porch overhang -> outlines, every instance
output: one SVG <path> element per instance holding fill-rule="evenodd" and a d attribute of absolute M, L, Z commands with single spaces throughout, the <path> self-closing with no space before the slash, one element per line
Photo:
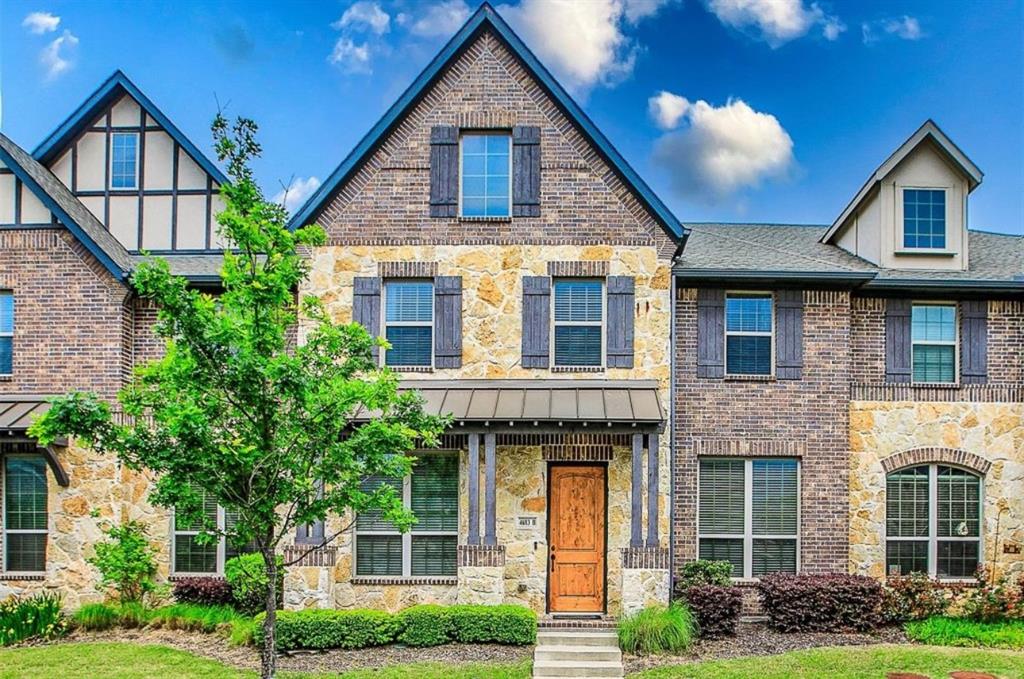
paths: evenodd
<path fill-rule="evenodd" d="M 48 446 L 41 446 L 27 434 L 27 430 L 34 420 L 50 409 L 49 396 L 37 395 L 1 395 L 0 400 L 0 444 L 26 444 L 34 446 L 34 452 L 45 459 L 59 485 L 66 488 L 69 484 L 69 476 L 60 461 L 56 447 L 66 447 L 68 441 L 61 439 Z"/>
<path fill-rule="evenodd" d="M 451 416 L 453 423 L 449 433 L 472 432 L 578 432 L 585 431 L 614 432 L 644 432 L 661 431 L 664 427 L 665 416 L 658 393 L 658 383 L 652 380 L 533 379 L 494 379 L 436 380 L 404 380 L 400 385 L 401 390 L 416 390 L 423 396 L 425 411 L 430 414 Z M 357 419 L 371 419 L 368 414 Z"/>

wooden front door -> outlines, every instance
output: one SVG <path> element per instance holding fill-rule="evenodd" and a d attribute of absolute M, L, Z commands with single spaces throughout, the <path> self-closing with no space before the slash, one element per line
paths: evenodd
<path fill-rule="evenodd" d="M 600 466 L 555 465 L 550 468 L 549 545 L 549 611 L 554 612 L 603 612 L 605 604 L 605 569 L 606 467 Z"/>

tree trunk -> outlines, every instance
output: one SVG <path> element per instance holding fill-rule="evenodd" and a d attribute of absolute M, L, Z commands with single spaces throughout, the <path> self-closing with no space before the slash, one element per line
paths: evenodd
<path fill-rule="evenodd" d="M 277 600 L 276 588 L 278 575 L 276 555 L 272 549 L 264 548 L 263 553 L 268 580 L 265 604 L 265 618 L 263 624 L 264 640 L 261 655 L 261 679 L 271 679 L 275 676 L 276 668 L 276 640 L 275 631 Z"/>

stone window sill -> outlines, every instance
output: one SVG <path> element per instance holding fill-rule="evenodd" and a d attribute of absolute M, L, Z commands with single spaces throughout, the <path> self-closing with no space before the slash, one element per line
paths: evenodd
<path fill-rule="evenodd" d="M 724 381 L 729 382 L 775 382 L 776 380 L 775 376 L 771 375 L 725 375 Z"/>
<path fill-rule="evenodd" d="M 24 573 L 6 572 L 4 573 L 0 573 L 0 581 L 43 581 L 46 577 L 46 573 Z"/>
<path fill-rule="evenodd" d="M 551 366 L 551 373 L 597 373 L 604 372 L 605 368 L 602 366 Z"/>
<path fill-rule="evenodd" d="M 908 384 L 915 388 L 923 388 L 946 389 L 950 390 L 959 389 L 961 385 L 955 382 L 950 383 L 944 382 L 912 382 Z"/>
<path fill-rule="evenodd" d="M 460 215 L 458 218 L 460 222 L 486 222 L 509 223 L 514 219 L 510 216 L 492 217 L 479 216 L 481 217 L 463 216 Z"/>
<path fill-rule="evenodd" d="M 388 366 L 393 372 L 408 373 L 433 373 L 435 369 L 431 366 Z"/>
<path fill-rule="evenodd" d="M 403 586 L 426 585 L 454 586 L 458 584 L 458 577 L 376 577 L 363 576 L 359 577 L 353 577 L 350 582 L 354 586 L 381 586 L 394 585 Z"/>

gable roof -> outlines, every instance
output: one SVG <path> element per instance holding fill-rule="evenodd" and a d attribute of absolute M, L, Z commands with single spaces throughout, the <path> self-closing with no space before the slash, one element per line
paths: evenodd
<path fill-rule="evenodd" d="M 130 95 L 186 152 L 206 172 L 220 184 L 226 183 L 227 179 L 221 170 L 200 151 L 173 123 L 122 71 L 117 70 L 95 91 L 33 151 L 33 157 L 44 165 L 48 165 L 59 156 L 84 127 L 90 125 L 95 118 L 111 104 L 126 94 Z"/>
<path fill-rule="evenodd" d="M 839 216 L 821 237 L 821 242 L 826 243 L 830 241 L 847 220 L 882 180 L 903 160 L 924 141 L 930 140 L 936 144 L 941 152 L 968 178 L 969 191 L 973 191 L 983 180 L 983 172 L 952 141 L 938 126 L 933 120 L 929 119 L 883 162 L 869 178 Z"/>
<path fill-rule="evenodd" d="M 484 30 L 491 29 L 522 64 L 566 116 L 571 120 L 617 175 L 629 186 L 673 240 L 680 241 L 686 229 L 607 139 L 579 106 L 500 16 L 489 3 L 485 1 L 332 173 L 291 218 L 290 228 L 294 229 L 307 223 L 340 186 L 356 172 L 405 116 L 428 92 L 430 87 L 442 77 L 448 65 L 454 62 Z"/>
<path fill-rule="evenodd" d="M 118 280 L 125 280 L 132 268 L 132 260 L 126 249 L 70 191 L 53 173 L 6 136 L 0 133 L 0 159 L 76 237 Z"/>

